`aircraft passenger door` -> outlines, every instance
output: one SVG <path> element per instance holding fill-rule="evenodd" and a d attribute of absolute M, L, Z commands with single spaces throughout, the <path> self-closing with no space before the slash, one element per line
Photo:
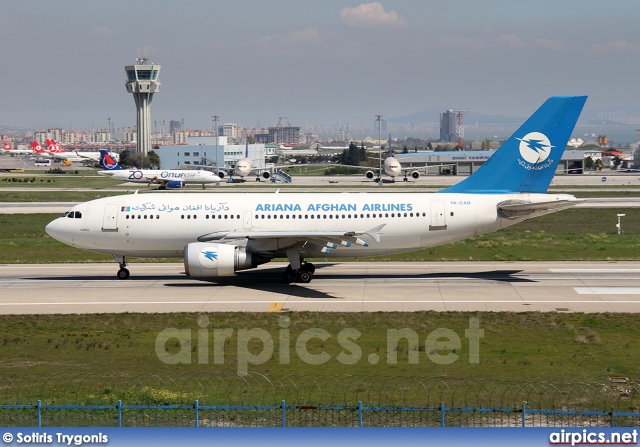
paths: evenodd
<path fill-rule="evenodd" d="M 118 216 L 118 210 L 120 206 L 118 203 L 114 203 L 110 204 L 106 204 L 105 211 L 103 218 L 102 232 L 118 232 L 117 220 Z"/>
<path fill-rule="evenodd" d="M 244 211 L 243 218 L 244 216 L 243 223 L 244 229 L 250 230 L 251 228 L 251 211 Z"/>
<path fill-rule="evenodd" d="M 447 229 L 445 209 L 445 202 L 431 202 L 430 207 L 431 223 L 430 221 L 429 231 L 441 230 L 445 230 Z"/>

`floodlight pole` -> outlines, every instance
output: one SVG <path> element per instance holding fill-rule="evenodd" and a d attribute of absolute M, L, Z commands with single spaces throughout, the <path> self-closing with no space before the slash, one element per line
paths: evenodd
<path fill-rule="evenodd" d="M 214 122 L 214 128 L 216 135 L 216 145 L 215 149 L 216 159 L 216 171 L 217 169 L 220 173 L 219 169 L 220 170 L 218 158 L 218 122 L 219 116 L 215 114 L 212 118 Z"/>
<path fill-rule="evenodd" d="M 379 138 L 379 162 L 378 183 L 381 187 L 382 185 L 382 159 L 381 138 L 381 123 L 383 115 L 379 114 L 374 116 L 376 116 L 376 121 L 378 122 Z"/>

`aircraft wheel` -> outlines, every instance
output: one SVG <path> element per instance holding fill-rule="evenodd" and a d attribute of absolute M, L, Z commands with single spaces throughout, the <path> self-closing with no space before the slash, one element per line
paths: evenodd
<path fill-rule="evenodd" d="M 285 270 L 282 275 L 282 280 L 283 282 L 288 284 L 294 282 L 296 278 L 296 273 L 292 270 L 290 266 L 288 266 Z"/>
<path fill-rule="evenodd" d="M 119 268 L 117 275 L 118 279 L 124 280 L 129 278 L 130 274 L 129 270 L 125 268 L 121 268 L 120 270 Z"/>
<path fill-rule="evenodd" d="M 310 271 L 302 270 L 298 273 L 297 277 L 298 281 L 302 283 L 307 283 L 311 282 L 313 275 Z"/>
<path fill-rule="evenodd" d="M 316 269 L 314 265 L 315 264 L 309 263 L 308 262 L 301 265 L 301 271 L 307 271 L 311 273 L 312 275 L 314 274 Z"/>

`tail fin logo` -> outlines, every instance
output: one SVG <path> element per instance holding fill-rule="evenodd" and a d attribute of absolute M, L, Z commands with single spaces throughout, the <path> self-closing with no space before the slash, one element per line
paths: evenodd
<path fill-rule="evenodd" d="M 525 161 L 533 165 L 527 169 L 534 169 L 534 167 L 545 161 L 549 156 L 553 147 L 550 142 L 547 136 L 539 132 L 530 132 L 522 138 L 515 138 L 520 141 L 519 148 L 520 154 Z"/>
<path fill-rule="evenodd" d="M 103 160 L 102 158 L 103 165 L 105 169 L 113 169 L 117 167 L 118 163 L 112 158 L 110 154 L 109 155 L 108 153 L 103 155 Z"/>

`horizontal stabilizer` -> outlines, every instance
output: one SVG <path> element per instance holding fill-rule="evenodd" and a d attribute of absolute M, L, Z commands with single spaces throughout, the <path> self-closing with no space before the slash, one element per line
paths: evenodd
<path fill-rule="evenodd" d="M 536 211 L 557 211 L 569 208 L 583 201 L 579 199 L 568 199 L 566 200 L 561 200 L 542 202 L 528 202 L 512 200 L 506 201 L 499 204 L 497 206 L 498 211 L 502 213 L 504 217 L 513 218 L 532 213 Z"/>

